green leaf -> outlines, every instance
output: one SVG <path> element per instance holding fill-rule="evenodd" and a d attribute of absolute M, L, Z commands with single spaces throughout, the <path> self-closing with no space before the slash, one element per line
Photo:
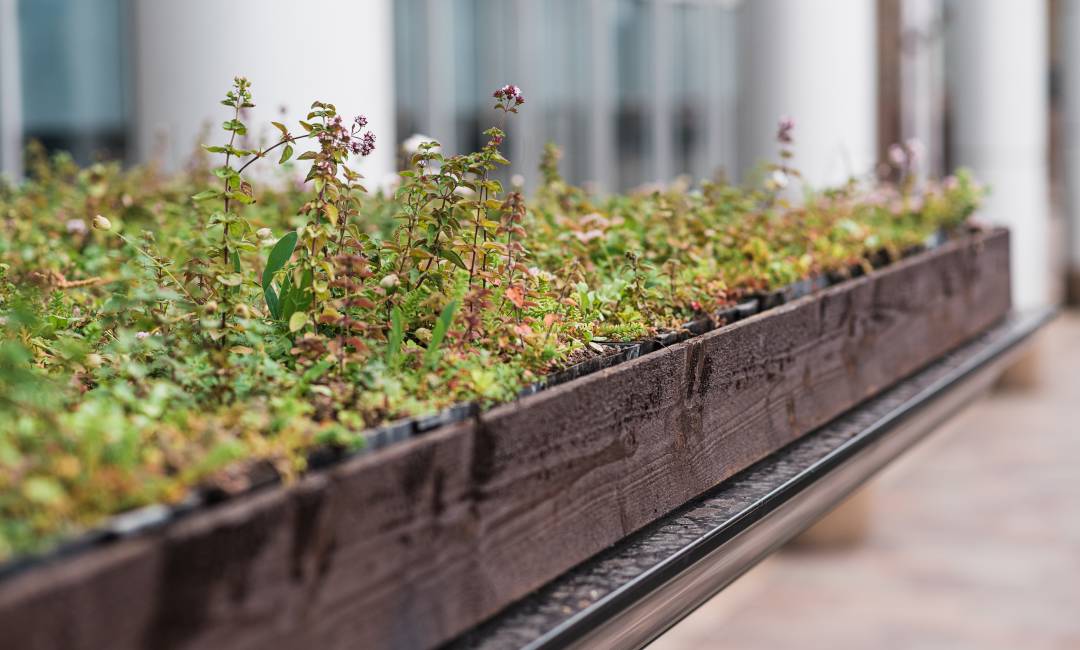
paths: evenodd
<path fill-rule="evenodd" d="M 33 476 L 24 480 L 22 484 L 22 491 L 25 498 L 38 504 L 49 505 L 61 502 L 65 497 L 65 493 L 63 488 L 59 482 L 52 478 L 40 476 Z"/>
<path fill-rule="evenodd" d="M 234 132 L 237 135 L 244 136 L 247 132 L 246 126 L 238 120 L 234 119 L 223 122 L 222 126 L 223 130 Z"/>
<path fill-rule="evenodd" d="M 217 281 L 225 286 L 234 287 L 240 286 L 242 284 L 243 280 L 242 276 L 238 273 L 229 273 L 217 276 Z"/>
<path fill-rule="evenodd" d="M 313 273 L 310 269 L 306 269 L 302 275 L 301 279 L 300 290 L 303 292 L 307 292 L 311 288 L 313 281 Z"/>
<path fill-rule="evenodd" d="M 234 192 L 230 194 L 231 198 L 243 204 L 248 205 L 252 204 L 254 201 L 253 197 L 243 192 Z"/>
<path fill-rule="evenodd" d="M 321 378 L 334 364 L 333 360 L 323 359 L 306 370 L 301 377 L 300 385 L 305 388 L 309 386 L 313 382 Z"/>
<path fill-rule="evenodd" d="M 203 201 L 211 199 L 219 198 L 221 196 L 221 192 L 218 190 L 206 190 L 196 194 L 191 197 L 193 201 Z"/>
<path fill-rule="evenodd" d="M 450 249 L 440 249 L 438 254 L 441 257 L 451 262 L 462 269 L 467 271 L 469 270 L 462 259 L 457 253 Z"/>
<path fill-rule="evenodd" d="M 425 366 L 430 370 L 434 370 L 441 358 L 440 347 L 453 319 L 454 313 L 457 307 L 457 300 L 451 300 L 442 311 L 432 331 L 431 339 L 427 347 L 424 358 Z"/>
<path fill-rule="evenodd" d="M 275 317 L 279 320 L 288 320 L 296 309 L 294 291 L 291 282 L 291 274 L 286 274 L 282 282 L 278 296 L 278 313 Z"/>
<path fill-rule="evenodd" d="M 295 249 L 298 239 L 298 235 L 295 230 L 286 234 L 276 242 L 268 255 L 266 265 L 263 271 L 261 284 L 264 289 L 270 288 L 272 280 L 276 273 L 281 270 L 291 257 Z"/>
<path fill-rule="evenodd" d="M 281 320 L 281 310 L 280 301 L 272 286 L 268 286 L 263 288 L 264 298 L 269 311 L 273 319 L 277 320 Z"/>
<path fill-rule="evenodd" d="M 283 164 L 289 160 L 292 156 L 294 151 L 292 145 L 285 145 L 279 160 L 279 164 Z"/>
<path fill-rule="evenodd" d="M 290 332 L 296 332 L 304 328 L 308 323 L 309 318 L 306 311 L 297 311 L 292 314 L 289 319 L 288 325 Z"/>
<path fill-rule="evenodd" d="M 391 329 L 388 337 L 386 363 L 390 368 L 397 368 L 400 357 L 400 352 L 403 340 L 404 332 L 403 317 L 400 308 L 395 306 L 391 313 Z"/>
<path fill-rule="evenodd" d="M 289 320 L 294 312 L 306 310 L 312 301 L 311 287 L 313 278 L 312 272 L 309 268 L 303 272 L 299 286 L 292 285 L 291 277 L 287 275 L 281 289 L 281 320 Z"/>
<path fill-rule="evenodd" d="M 241 458 L 246 454 L 246 447 L 239 441 L 234 439 L 219 442 L 194 465 L 186 470 L 193 478 L 213 473 L 232 462 Z"/>

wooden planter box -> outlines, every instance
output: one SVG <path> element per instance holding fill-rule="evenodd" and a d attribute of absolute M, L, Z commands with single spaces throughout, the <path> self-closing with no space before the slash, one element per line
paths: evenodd
<path fill-rule="evenodd" d="M 0 638 L 4 647 L 33 648 L 425 648 L 449 639 L 576 564 L 930 362 L 1000 320 L 1010 308 L 1008 233 L 994 231 L 962 237 L 869 274 L 665 349 L 493 409 L 473 419 L 310 474 L 292 487 L 274 486 L 196 512 L 159 529 L 36 566 L 0 580 Z"/>

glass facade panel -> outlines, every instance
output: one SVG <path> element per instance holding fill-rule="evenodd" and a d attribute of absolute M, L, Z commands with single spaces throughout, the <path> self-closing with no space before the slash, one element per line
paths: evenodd
<path fill-rule="evenodd" d="M 483 142 L 482 130 L 501 121 L 492 109 L 491 91 L 508 82 L 521 86 L 528 101 L 521 113 L 508 119 L 510 174 L 521 174 L 531 188 L 539 177 L 536 168 L 546 141 L 556 142 L 564 151 L 562 173 L 575 183 L 595 182 L 601 190 L 619 190 L 687 174 L 696 180 L 730 166 L 733 147 L 734 45 L 733 10 L 717 0 L 397 0 L 393 1 L 397 134 L 400 142 L 416 132 L 437 138 L 450 153 L 479 149 Z M 35 138 L 51 149 L 68 149 L 83 163 L 99 156 L 126 157 L 132 113 L 131 0 L 8 0 L 17 6 L 22 143 Z"/>
<path fill-rule="evenodd" d="M 513 162 L 511 174 L 521 174 L 530 186 L 537 180 L 536 167 L 545 142 L 555 142 L 564 150 L 562 173 L 575 183 L 596 182 L 606 190 L 624 189 L 686 173 L 697 180 L 729 166 L 733 152 L 734 36 L 732 10 L 712 0 L 398 0 L 395 4 L 395 71 L 399 140 L 419 132 L 439 140 L 450 154 L 481 147 L 483 129 L 499 120 L 491 109 L 490 92 L 505 83 L 516 83 L 528 99 L 521 113 L 509 118 L 509 154 Z"/>
<path fill-rule="evenodd" d="M 128 5 L 124 0 L 21 0 L 18 4 L 20 70 L 22 90 L 22 121 L 24 141 L 39 140 L 48 148 L 67 150 L 83 163 L 97 157 L 124 157 L 129 114 L 128 99 Z"/>

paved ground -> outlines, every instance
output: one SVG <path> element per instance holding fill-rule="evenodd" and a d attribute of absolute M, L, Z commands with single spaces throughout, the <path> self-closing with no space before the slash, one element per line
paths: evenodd
<path fill-rule="evenodd" d="M 1040 383 L 1037 389 L 1000 391 L 977 403 L 883 475 L 872 487 L 874 514 L 868 540 L 853 549 L 828 551 L 788 550 L 769 559 L 652 644 L 651 650 L 817 648 L 833 650 L 875 648 L 917 649 L 990 648 L 1034 650 L 1046 648 L 1080 648 L 1080 313 L 1059 318 L 1040 339 Z"/>

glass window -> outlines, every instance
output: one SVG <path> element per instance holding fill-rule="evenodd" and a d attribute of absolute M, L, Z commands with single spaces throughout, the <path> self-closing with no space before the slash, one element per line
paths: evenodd
<path fill-rule="evenodd" d="M 128 7 L 125 0 L 23 0 L 18 3 L 20 69 L 22 92 L 22 122 L 24 141 L 39 140 L 51 150 L 67 150 L 83 163 L 98 157 L 123 157 L 126 151 L 128 108 Z"/>
<path fill-rule="evenodd" d="M 624 189 L 686 173 L 699 180 L 729 166 L 733 150 L 734 34 L 732 9 L 711 0 L 398 0 L 395 5 L 395 68 L 399 141 L 417 132 L 439 139 L 449 153 L 474 150 L 483 144 L 481 132 L 495 120 L 489 93 L 506 82 L 520 85 L 528 101 L 520 113 L 509 120 L 509 156 L 513 162 L 511 172 L 525 176 L 529 188 L 537 181 L 536 168 L 545 142 L 553 141 L 563 149 L 562 172 L 573 183 L 594 181 L 607 190 Z"/>

